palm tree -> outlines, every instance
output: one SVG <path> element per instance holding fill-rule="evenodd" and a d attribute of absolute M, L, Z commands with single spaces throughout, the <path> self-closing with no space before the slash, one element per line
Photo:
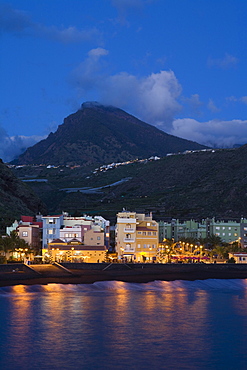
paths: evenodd
<path fill-rule="evenodd" d="M 221 258 L 228 258 L 228 252 L 226 247 L 222 246 L 216 246 L 213 250 L 214 254 L 216 254 Z"/>

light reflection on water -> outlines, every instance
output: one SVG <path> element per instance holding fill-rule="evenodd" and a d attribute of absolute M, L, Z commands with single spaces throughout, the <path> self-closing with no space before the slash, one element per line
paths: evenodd
<path fill-rule="evenodd" d="M 1 328 L 0 340 L 1 350 L 0 369 L 7 369 L 152 369 L 243 369 L 247 368 L 245 350 L 247 342 L 247 310 L 246 281 L 209 281 L 203 282 L 157 282 L 146 284 L 132 284 L 117 282 L 103 282 L 90 285 L 67 285 L 52 284 L 34 287 L 20 286 L 0 290 Z"/>

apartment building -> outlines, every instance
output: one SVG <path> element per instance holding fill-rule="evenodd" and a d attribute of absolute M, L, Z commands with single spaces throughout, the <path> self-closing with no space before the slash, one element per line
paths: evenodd
<path fill-rule="evenodd" d="M 181 239 L 186 238 L 203 239 L 211 235 L 214 235 L 220 237 L 222 241 L 228 243 L 239 242 L 242 247 L 247 247 L 247 219 L 241 218 L 239 222 L 230 220 L 227 221 L 217 220 L 214 218 L 208 218 L 204 219 L 200 222 L 193 220 L 189 220 L 181 222 L 177 219 L 173 219 L 169 222 L 161 221 L 159 223 L 159 239 L 161 243 L 165 239 L 173 239 L 175 242 Z"/>
<path fill-rule="evenodd" d="M 152 215 L 147 216 L 144 214 L 138 214 L 135 212 L 122 211 L 117 214 L 116 235 L 116 251 L 118 255 L 119 260 L 130 262 L 153 262 L 156 260 L 158 247 L 158 223 L 152 219 Z"/>

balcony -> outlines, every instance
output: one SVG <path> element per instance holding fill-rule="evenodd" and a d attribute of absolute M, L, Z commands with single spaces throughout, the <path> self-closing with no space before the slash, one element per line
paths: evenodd
<path fill-rule="evenodd" d="M 135 231 L 135 229 L 133 228 L 124 228 L 124 232 L 129 233 L 134 233 Z"/>
<path fill-rule="evenodd" d="M 127 243 L 134 243 L 135 242 L 135 238 L 124 238 L 124 242 Z"/>

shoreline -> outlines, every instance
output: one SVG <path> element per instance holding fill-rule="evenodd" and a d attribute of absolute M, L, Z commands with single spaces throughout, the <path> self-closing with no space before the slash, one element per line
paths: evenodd
<path fill-rule="evenodd" d="M 20 285 L 44 285 L 52 283 L 63 284 L 91 284 L 100 281 L 119 281 L 133 283 L 146 283 L 158 280 L 164 281 L 185 280 L 190 281 L 212 279 L 247 279 L 247 265 L 239 264 L 184 264 L 159 264 L 155 265 L 149 264 L 140 265 L 134 264 L 71 264 L 37 265 L 27 266 L 23 264 L 14 265 L 15 269 L 9 265 L 5 269 L 0 267 L 0 287 Z M 42 273 L 38 272 L 42 266 Z"/>

